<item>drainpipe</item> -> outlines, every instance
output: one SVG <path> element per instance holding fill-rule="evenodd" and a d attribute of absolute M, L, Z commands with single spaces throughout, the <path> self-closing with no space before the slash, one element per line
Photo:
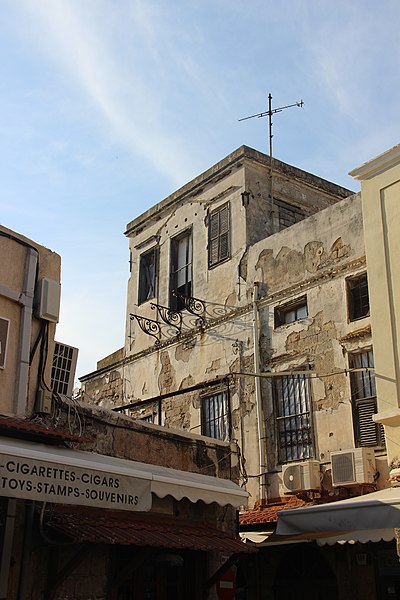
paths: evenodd
<path fill-rule="evenodd" d="M 32 327 L 32 317 L 38 253 L 34 249 L 28 248 L 27 253 L 25 270 L 24 287 L 18 302 L 22 305 L 20 329 L 20 341 L 17 371 L 15 398 L 15 403 L 14 407 L 16 415 L 25 416 L 26 409 L 29 375 L 30 348 Z"/>
<path fill-rule="evenodd" d="M 261 378 L 257 376 L 260 372 L 259 343 L 259 323 L 257 302 L 259 293 L 259 282 L 254 282 L 253 297 L 253 345 L 254 355 L 255 387 L 256 412 L 257 422 L 258 443 L 259 457 L 259 471 L 260 475 L 259 482 L 259 495 L 260 503 L 262 504 L 266 501 L 265 486 L 265 448 L 264 421 L 262 405 L 261 388 Z"/>

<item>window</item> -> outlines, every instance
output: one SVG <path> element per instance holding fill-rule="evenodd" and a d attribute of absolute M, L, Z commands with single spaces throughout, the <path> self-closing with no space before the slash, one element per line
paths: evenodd
<path fill-rule="evenodd" d="M 201 399 L 202 400 L 201 411 L 201 428 L 202 434 L 211 437 L 221 440 L 229 440 L 229 419 L 228 421 L 229 412 L 228 399 L 226 390 Z"/>
<path fill-rule="evenodd" d="M 381 446 L 385 444 L 383 426 L 374 422 L 371 416 L 377 412 L 377 406 L 375 382 L 375 372 L 366 370 L 374 367 L 374 361 L 372 349 L 365 351 L 349 355 L 349 365 L 350 369 L 366 369 L 350 373 L 350 379 L 354 430 L 356 446 Z"/>
<path fill-rule="evenodd" d="M 192 235 L 191 231 L 187 231 L 181 235 L 176 237 L 171 240 L 171 261 L 170 284 L 170 306 L 171 310 L 178 311 L 184 309 L 184 303 L 182 299 L 179 295 L 187 297 L 192 296 Z M 176 297 L 174 291 L 178 293 Z"/>
<path fill-rule="evenodd" d="M 139 279 L 138 304 L 140 304 L 156 296 L 157 277 L 158 267 L 158 248 L 154 247 L 140 256 Z"/>
<path fill-rule="evenodd" d="M 230 217 L 229 202 L 218 209 L 211 212 L 209 216 L 208 247 L 208 261 L 209 267 L 216 265 L 230 257 Z"/>
<path fill-rule="evenodd" d="M 306 296 L 294 300 L 295 301 L 280 307 L 276 307 L 274 311 L 274 315 L 275 327 L 294 322 L 307 317 L 308 315 L 307 300 Z"/>
<path fill-rule="evenodd" d="M 369 302 L 367 274 L 365 273 L 358 276 L 350 278 L 346 280 L 348 309 L 349 320 L 352 321 L 369 316 L 370 312 Z"/>
<path fill-rule="evenodd" d="M 287 203 L 281 200 L 275 199 L 274 202 L 278 210 L 279 226 L 279 230 L 289 227 L 305 218 L 305 214 L 303 210 L 293 205 Z"/>
<path fill-rule="evenodd" d="M 273 377 L 273 392 L 276 415 L 279 459 L 282 463 L 313 458 L 314 451 L 309 381 L 307 376 L 299 373 L 294 375 Z"/>

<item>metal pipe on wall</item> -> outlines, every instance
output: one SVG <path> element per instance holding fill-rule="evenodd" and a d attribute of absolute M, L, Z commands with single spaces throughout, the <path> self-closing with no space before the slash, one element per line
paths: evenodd
<path fill-rule="evenodd" d="M 260 503 L 263 503 L 266 499 L 265 465 L 264 422 L 261 391 L 261 378 L 256 376 L 255 379 L 255 390 L 256 410 L 259 457 L 259 495 Z M 260 367 L 259 348 L 259 319 L 257 302 L 259 293 L 259 283 L 254 281 L 253 298 L 253 341 L 254 363 L 254 370 L 256 375 L 259 374 Z"/>

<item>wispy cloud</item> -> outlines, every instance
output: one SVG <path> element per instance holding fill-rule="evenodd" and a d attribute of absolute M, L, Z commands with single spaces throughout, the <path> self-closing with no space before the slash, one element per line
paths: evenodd
<path fill-rule="evenodd" d="M 159 171 L 171 179 L 174 184 L 181 183 L 186 174 L 194 169 L 187 146 L 187 141 L 172 131 L 163 121 L 163 104 L 166 100 L 167 86 L 163 90 L 162 79 L 168 76 L 166 58 L 162 53 L 158 32 L 162 30 L 155 8 L 151 10 L 147 4 L 137 0 L 126 13 L 129 22 L 123 25 L 131 28 L 131 39 L 137 39 L 141 42 L 127 47 L 115 45 L 112 17 L 114 11 L 112 3 L 102 1 L 81 3 L 75 0 L 28 0 L 25 5 L 31 16 L 37 36 L 37 42 L 46 47 L 50 60 L 54 61 L 67 71 L 71 80 L 77 84 L 104 119 L 112 135 L 131 150 L 142 155 Z M 173 47 L 167 49 L 173 73 L 179 59 L 181 68 L 186 66 Z M 190 64 L 186 68 L 188 74 L 194 75 L 195 69 Z M 143 53 L 142 40 L 146 40 L 146 52 Z M 153 78 L 150 71 L 144 72 L 152 67 L 155 71 Z M 116 15 L 120 20 L 123 15 Z"/>

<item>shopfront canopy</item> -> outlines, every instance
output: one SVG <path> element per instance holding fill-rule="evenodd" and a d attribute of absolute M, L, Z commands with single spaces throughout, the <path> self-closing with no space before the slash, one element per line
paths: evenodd
<path fill-rule="evenodd" d="M 4 496 L 72 505 L 83 505 L 121 510 L 138 511 L 147 511 L 151 509 L 152 494 L 162 498 L 170 496 L 177 500 L 186 498 L 193 502 L 202 501 L 208 504 L 215 502 L 222 506 L 231 505 L 237 508 L 247 503 L 247 493 L 232 481 L 180 470 L 87 452 L 7 438 L 0 438 L 0 496 Z"/>
<path fill-rule="evenodd" d="M 316 540 L 320 545 L 349 542 L 388 541 L 395 538 L 395 530 L 400 528 L 400 488 L 393 487 L 381 490 L 365 495 L 325 504 L 280 511 L 275 534 L 270 538 L 271 542 L 278 539 L 288 542 L 302 540 Z"/>

